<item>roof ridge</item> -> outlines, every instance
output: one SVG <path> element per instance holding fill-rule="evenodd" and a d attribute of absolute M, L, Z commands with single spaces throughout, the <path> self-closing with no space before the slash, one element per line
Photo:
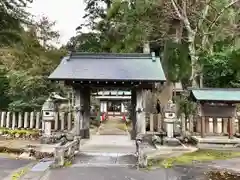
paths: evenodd
<path fill-rule="evenodd" d="M 106 58 L 130 58 L 134 57 L 141 58 L 150 58 L 148 59 L 152 58 L 152 54 L 151 53 L 147 54 L 143 53 L 97 53 L 81 52 L 71 52 L 69 55 L 70 58 L 78 58 L 84 56 L 84 57 L 93 58 L 99 58 L 97 59 Z"/>

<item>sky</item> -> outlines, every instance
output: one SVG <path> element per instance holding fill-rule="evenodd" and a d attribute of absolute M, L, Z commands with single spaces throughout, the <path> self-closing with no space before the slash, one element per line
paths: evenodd
<path fill-rule="evenodd" d="M 75 28 L 85 21 L 82 18 L 84 14 L 84 9 L 85 7 L 84 0 L 34 0 L 32 4 L 29 5 L 29 12 L 30 12 L 34 15 L 36 19 L 40 19 L 41 16 L 44 15 L 48 17 L 51 21 L 56 21 L 56 25 L 55 30 L 58 30 L 60 33 L 60 41 L 59 39 L 60 44 L 66 44 L 70 38 L 76 34 Z"/>

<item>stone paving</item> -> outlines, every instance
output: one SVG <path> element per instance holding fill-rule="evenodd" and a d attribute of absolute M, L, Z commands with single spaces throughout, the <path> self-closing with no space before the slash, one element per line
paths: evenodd
<path fill-rule="evenodd" d="M 13 157 L 15 156 L 1 155 L 0 156 L 0 178 L 1 180 L 10 179 L 6 177 L 10 177 L 11 175 L 12 174 L 20 168 L 22 168 L 34 162 L 34 161 L 22 159 L 17 159 Z"/>
<path fill-rule="evenodd" d="M 192 169 L 191 171 L 187 171 L 186 168 L 176 169 L 160 169 L 151 171 L 137 170 L 133 168 L 123 167 L 83 167 L 79 168 L 73 167 L 72 168 L 68 168 L 60 169 L 53 170 L 47 174 L 44 180 L 56 180 L 63 179 L 80 180 L 78 179 L 85 180 L 140 180 L 196 180 L 201 178 L 202 180 L 206 180 L 208 179 L 204 179 L 204 171 L 198 168 Z"/>
<path fill-rule="evenodd" d="M 163 168 L 152 170 L 137 170 L 136 168 L 129 166 L 106 166 L 102 165 L 96 166 L 82 166 L 80 167 L 74 166 L 66 168 L 52 170 L 46 174 L 46 176 L 41 180 L 54 180 L 63 179 L 80 180 L 78 179 L 85 180 L 97 180 L 95 179 L 102 180 L 210 180 L 206 177 L 206 173 L 210 171 L 216 170 L 218 166 L 221 170 L 224 166 L 227 169 L 234 166 L 240 162 L 240 158 L 237 159 L 225 160 L 204 163 L 194 164 L 186 166 L 177 166 L 173 168 L 169 169 L 163 169 Z M 237 170 L 240 172 L 240 169 L 234 169 Z"/>

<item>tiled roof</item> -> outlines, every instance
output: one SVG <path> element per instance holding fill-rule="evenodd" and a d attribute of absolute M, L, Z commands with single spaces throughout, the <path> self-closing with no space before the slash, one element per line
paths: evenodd
<path fill-rule="evenodd" d="M 160 59 L 150 54 L 135 53 L 133 54 L 122 54 L 100 53 L 72 53 L 71 55 L 63 58 L 61 62 L 49 77 L 49 79 L 56 80 L 92 80 L 92 81 L 96 80 L 102 81 L 100 80 L 130 81 L 153 81 L 157 82 L 166 81 L 165 76 L 161 64 Z"/>
<path fill-rule="evenodd" d="M 196 100 L 201 101 L 219 101 L 236 102 L 240 102 L 240 89 L 236 88 L 237 89 L 231 88 L 204 88 L 202 89 L 193 89 L 191 90 L 191 94 Z"/>

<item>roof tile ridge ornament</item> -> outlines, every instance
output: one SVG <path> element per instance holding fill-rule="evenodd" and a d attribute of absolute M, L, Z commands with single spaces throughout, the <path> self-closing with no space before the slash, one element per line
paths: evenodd
<path fill-rule="evenodd" d="M 72 51 L 68 51 L 67 56 L 65 56 L 66 60 L 66 61 L 70 61 L 70 60 L 72 56 Z"/>
<path fill-rule="evenodd" d="M 152 62 L 156 62 L 156 56 L 155 52 L 151 52 L 152 60 Z"/>
<path fill-rule="evenodd" d="M 94 58 L 103 59 L 109 58 L 114 59 L 129 59 L 136 58 L 147 59 L 151 59 L 151 55 L 150 53 L 146 54 L 142 53 L 116 53 L 100 52 L 82 52 L 72 51 L 68 53 L 71 59 L 72 58 L 79 58 L 83 56 L 89 58 Z"/>

